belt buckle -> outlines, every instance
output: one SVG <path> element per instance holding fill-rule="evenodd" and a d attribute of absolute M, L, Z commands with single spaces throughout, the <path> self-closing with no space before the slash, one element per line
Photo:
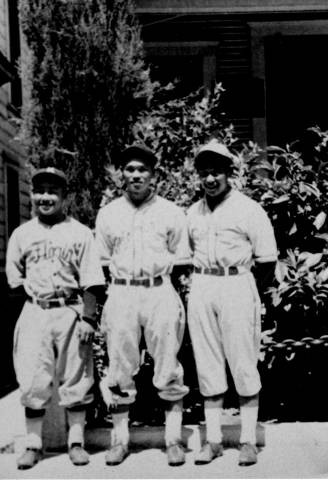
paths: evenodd
<path fill-rule="evenodd" d="M 215 268 L 209 268 L 207 269 L 207 273 L 211 275 L 220 276 L 224 275 L 224 269 L 221 269 L 223 268 L 219 266 Z"/>
<path fill-rule="evenodd" d="M 230 267 L 229 268 L 229 275 L 237 275 L 238 273 L 238 268 L 236 266 L 232 266 Z"/>
<path fill-rule="evenodd" d="M 225 269 L 223 267 L 219 266 L 215 269 L 214 268 L 215 273 L 214 274 L 218 276 L 224 276 L 225 274 Z"/>
<path fill-rule="evenodd" d="M 38 302 L 37 302 L 42 309 L 48 309 L 50 305 L 50 302 L 47 300 L 46 300 L 40 299 L 42 300 L 38 300 Z"/>
<path fill-rule="evenodd" d="M 135 280 L 135 285 L 139 286 L 150 287 L 152 284 L 150 279 L 140 279 L 138 280 L 139 279 Z"/>
<path fill-rule="evenodd" d="M 151 284 L 150 279 L 134 279 L 130 280 L 130 285 L 136 286 L 140 286 L 149 287 Z"/>
<path fill-rule="evenodd" d="M 163 278 L 160 276 L 156 277 L 153 280 L 153 285 L 156 286 L 162 285 L 163 281 Z"/>

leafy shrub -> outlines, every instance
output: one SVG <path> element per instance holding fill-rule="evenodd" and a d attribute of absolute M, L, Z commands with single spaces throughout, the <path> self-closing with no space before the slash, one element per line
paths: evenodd
<path fill-rule="evenodd" d="M 300 252 L 289 250 L 285 259 L 279 263 L 279 271 L 278 275 L 279 279 L 277 286 L 271 289 L 272 297 L 272 303 L 275 310 L 276 318 L 279 319 L 279 326 L 277 332 L 280 338 L 294 338 L 298 339 L 302 336 L 313 336 L 317 337 L 328 332 L 328 322 L 327 318 L 328 300 L 328 259 L 327 254 L 321 253 Z"/>
<path fill-rule="evenodd" d="M 235 186 L 262 204 L 270 217 L 274 228 L 279 250 L 279 267 L 277 271 L 276 285 L 270 289 L 270 296 L 266 301 L 267 313 L 262 322 L 269 327 L 274 338 L 299 338 L 309 335 L 315 336 L 328 332 L 324 313 L 327 308 L 328 288 L 326 271 L 327 267 L 327 257 L 326 252 L 328 236 L 327 209 L 327 187 L 328 183 L 326 147 L 327 143 L 327 133 L 316 127 L 312 129 L 316 135 L 316 141 L 312 151 L 311 164 L 305 162 L 301 152 L 294 150 L 288 145 L 284 148 L 274 146 L 268 148 L 265 153 L 256 145 L 250 142 L 236 157 L 236 169 L 233 181 Z"/>

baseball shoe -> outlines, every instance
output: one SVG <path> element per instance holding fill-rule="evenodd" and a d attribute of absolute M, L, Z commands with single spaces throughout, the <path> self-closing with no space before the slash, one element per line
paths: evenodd
<path fill-rule="evenodd" d="M 20 470 L 25 470 L 31 468 L 38 463 L 42 456 L 42 453 L 40 449 L 35 448 L 27 447 L 23 453 L 17 460 L 17 468 Z"/>
<path fill-rule="evenodd" d="M 106 452 L 105 460 L 107 465 L 114 466 L 114 465 L 118 465 L 123 462 L 126 457 L 129 455 L 128 445 L 118 444 L 113 446 Z"/>
<path fill-rule="evenodd" d="M 178 443 L 167 446 L 166 450 L 168 462 L 168 465 L 173 466 L 179 466 L 185 463 L 185 455 L 183 447 Z"/>
<path fill-rule="evenodd" d="M 242 466 L 248 466 L 257 463 L 257 447 L 249 442 L 247 442 L 245 443 L 240 444 L 239 465 Z"/>
<path fill-rule="evenodd" d="M 197 465 L 201 465 L 210 463 L 214 458 L 219 457 L 223 455 L 223 447 L 222 443 L 206 442 L 202 447 L 198 454 L 197 455 L 194 462 Z"/>
<path fill-rule="evenodd" d="M 79 466 L 87 465 L 89 462 L 89 456 L 88 454 L 82 446 L 82 444 L 78 443 L 72 443 L 72 444 L 69 448 L 69 457 L 71 461 L 74 465 Z"/>

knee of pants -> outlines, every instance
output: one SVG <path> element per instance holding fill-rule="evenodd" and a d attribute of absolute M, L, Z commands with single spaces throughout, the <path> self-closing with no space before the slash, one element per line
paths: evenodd
<path fill-rule="evenodd" d="M 235 385 L 237 392 L 240 396 L 249 396 L 256 395 L 260 391 L 261 387 L 261 382 L 259 373 L 256 366 L 249 366 L 239 365 L 236 370 L 232 373 Z"/>
<path fill-rule="evenodd" d="M 66 383 L 58 387 L 59 405 L 67 407 L 74 405 L 84 404 L 88 404 L 92 402 L 94 397 L 91 389 L 94 383 L 93 375 L 84 377 L 74 384 L 70 385 Z"/>
<path fill-rule="evenodd" d="M 37 410 L 41 410 L 46 408 L 49 404 L 51 399 L 52 391 L 51 389 L 44 391 L 21 391 L 21 404 L 26 408 Z"/>

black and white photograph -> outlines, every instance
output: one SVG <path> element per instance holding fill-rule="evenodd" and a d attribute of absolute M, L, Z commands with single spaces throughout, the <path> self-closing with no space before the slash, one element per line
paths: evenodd
<path fill-rule="evenodd" d="M 328 478 L 328 389 L 324 373 L 328 364 L 328 73 L 328 0 L 0 0 L 0 303 L 2 332 L 0 338 L 0 479 L 199 479 Z"/>

